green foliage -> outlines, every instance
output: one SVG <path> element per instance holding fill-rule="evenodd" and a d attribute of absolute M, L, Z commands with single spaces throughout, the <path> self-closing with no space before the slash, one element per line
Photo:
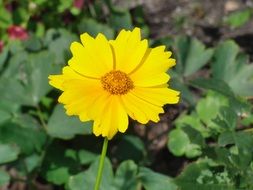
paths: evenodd
<path fill-rule="evenodd" d="M 10 162 L 17 159 L 18 157 L 19 152 L 19 148 L 14 145 L 15 146 L 8 144 L 0 144 L 0 164 L 7 163 L 5 162 Z"/>
<path fill-rule="evenodd" d="M 139 171 L 139 176 L 141 181 L 143 185 L 146 190 L 150 190 L 154 189 L 161 190 L 176 190 L 177 188 L 177 187 L 172 180 L 172 179 L 164 175 L 154 172 L 147 168 L 141 167 Z"/>
<path fill-rule="evenodd" d="M 213 54 L 213 49 L 211 48 L 206 48 L 204 44 L 198 40 L 193 38 L 185 37 L 179 37 L 175 39 L 175 46 L 174 46 L 177 53 L 176 58 L 177 56 L 177 63 L 176 70 L 182 77 L 182 75 L 186 77 L 191 75 L 196 72 L 201 68 L 208 63 Z"/>
<path fill-rule="evenodd" d="M 107 38 L 112 39 L 114 35 L 114 30 L 110 27 L 101 23 L 98 23 L 96 20 L 87 18 L 81 21 L 78 27 L 79 34 L 80 33 L 84 33 L 86 32 L 95 37 L 96 35 L 102 31 L 103 31 L 103 33 Z"/>
<path fill-rule="evenodd" d="M 226 17 L 224 21 L 227 24 L 234 28 L 237 28 L 242 26 L 247 23 L 250 19 L 252 15 L 252 11 L 251 9 L 247 9 L 245 10 L 233 12 Z"/>
<path fill-rule="evenodd" d="M 243 96 L 251 96 L 253 93 L 253 66 L 248 64 L 248 56 L 244 54 L 239 52 L 239 48 L 237 44 L 234 42 L 230 40 L 231 41 L 226 41 L 220 44 L 219 45 L 216 49 L 214 56 L 215 61 L 212 65 L 212 73 L 214 78 L 223 80 L 224 81 L 229 85 L 236 94 Z"/>
<path fill-rule="evenodd" d="M 176 179 L 175 181 L 178 186 L 183 190 L 196 190 L 194 189 L 201 190 L 212 190 L 216 189 L 223 190 L 239 190 L 233 186 L 233 182 L 229 179 L 229 175 L 227 172 L 223 172 L 215 171 L 215 168 L 210 168 L 210 167 L 207 162 L 203 161 L 199 161 L 189 165 L 185 169 Z"/>
<path fill-rule="evenodd" d="M 110 40 L 122 29 L 131 29 L 138 25 L 142 30 L 142 36 L 148 38 L 150 32 L 156 38 L 156 27 L 147 25 L 145 14 L 141 5 L 129 8 L 116 7 L 112 0 L 98 1 L 86 1 L 82 7 L 74 7 L 74 0 L 60 0 L 48 1 L 44 0 L 4 1 L 0 0 L 0 38 L 4 43 L 3 49 L 0 53 L 0 188 L 12 188 L 19 183 L 27 189 L 36 189 L 38 184 L 45 184 L 52 189 L 83 190 L 93 189 L 97 173 L 101 146 L 100 140 L 92 135 L 92 122 L 80 122 L 76 116 L 67 116 L 62 105 L 57 105 L 57 98 L 61 92 L 52 89 L 48 83 L 48 74 L 59 74 L 72 55 L 69 49 L 70 44 L 74 41 L 80 41 L 79 34 L 86 32 L 93 36 L 103 32 Z M 164 33 L 165 37 L 156 39 L 150 39 L 152 46 L 165 45 L 172 50 L 177 63 L 174 69 L 169 71 L 171 76 L 170 86 L 181 91 L 181 105 L 165 108 L 168 112 L 161 116 L 162 124 L 170 132 L 162 132 L 161 136 L 156 137 L 148 125 L 141 128 L 136 127 L 136 122 L 131 120 L 127 134 L 118 135 L 110 142 L 109 151 L 105 163 L 100 190 L 249 190 L 253 189 L 253 138 L 252 134 L 253 116 L 252 109 L 253 83 L 253 67 L 249 58 L 233 40 L 222 41 L 217 45 L 210 47 L 213 41 L 207 45 L 195 37 L 185 36 L 168 36 Z M 246 9 L 241 11 L 230 13 L 224 22 L 233 28 L 241 27 L 252 18 L 252 10 Z M 12 40 L 8 34 L 8 28 L 12 25 L 22 26 L 28 33 L 29 38 L 25 40 Z M 164 136 L 168 136 L 167 144 Z"/>
<path fill-rule="evenodd" d="M 8 184 L 10 180 L 10 177 L 8 173 L 2 170 L 0 170 L 0 187 Z"/>
<path fill-rule="evenodd" d="M 128 190 L 133 190 L 137 189 L 138 185 L 139 185 L 137 173 L 138 171 L 138 167 L 133 161 L 129 160 L 130 161 L 125 161 L 121 163 L 121 164 L 118 168 L 115 175 L 114 184 L 115 189 Z"/>
<path fill-rule="evenodd" d="M 179 36 L 172 40 L 169 38 L 164 38 L 163 40 L 159 41 L 158 40 L 158 44 L 166 44 L 174 49 L 175 54 L 174 57 L 176 58 L 177 62 L 176 66 L 174 71 L 169 71 L 172 76 L 172 87 L 181 91 L 182 93 L 182 98 L 188 102 L 189 103 L 193 105 L 196 101 L 194 96 L 189 89 L 187 85 L 187 81 L 193 74 L 197 72 L 208 63 L 211 59 L 214 51 L 213 48 L 206 48 L 204 44 L 197 39 L 188 37 L 186 36 Z"/>
<path fill-rule="evenodd" d="M 57 105 L 59 106 L 56 106 L 48 122 L 48 124 L 47 131 L 50 136 L 57 138 L 66 139 L 70 139 L 74 137 L 75 135 L 80 134 L 90 134 L 92 129 L 91 122 L 87 122 L 83 123 L 75 117 L 71 117 L 67 116 L 62 105 Z"/>
<path fill-rule="evenodd" d="M 108 189 L 113 190 L 134 190 L 143 187 L 147 190 L 157 189 L 158 190 L 176 190 L 177 188 L 172 179 L 164 175 L 155 172 L 147 168 L 143 167 L 138 167 L 134 162 L 130 160 L 122 162 L 118 168 L 114 176 L 112 167 L 110 162 L 106 157 L 100 189 L 104 190 Z M 68 189 L 73 190 L 93 189 L 94 187 L 96 177 L 99 163 L 99 158 L 97 158 L 86 171 L 70 177 L 68 184 Z"/>
<path fill-rule="evenodd" d="M 52 143 L 48 148 L 44 160 L 42 167 L 42 173 L 45 178 L 50 182 L 54 184 L 59 185 L 67 183 L 67 182 L 71 175 L 76 173 L 79 169 L 80 165 L 78 161 L 77 153 L 75 150 L 71 149 L 66 149 L 58 143 Z"/>
<path fill-rule="evenodd" d="M 6 28 L 10 25 L 12 24 L 12 17 L 10 13 L 10 12 L 7 11 L 3 6 L 1 2 L 0 3 L 0 28 Z"/>
<path fill-rule="evenodd" d="M 192 158 L 201 155 L 201 145 L 194 143 L 195 139 L 200 138 L 202 141 L 202 138 L 198 132 L 196 131 L 194 131 L 197 136 L 192 139 L 189 137 L 187 131 L 186 132 L 182 129 L 179 128 L 174 130 L 169 134 L 169 137 L 168 146 L 172 153 L 177 156 L 181 156 L 185 154 L 187 156 L 185 157 Z M 188 128 L 189 129 L 193 131 L 192 129 Z"/>
<path fill-rule="evenodd" d="M 135 161 L 136 162 L 143 160 L 143 159 L 146 154 L 145 146 L 143 142 L 139 137 L 128 135 L 124 135 L 119 143 L 115 153 L 116 158 L 121 161 L 130 159 Z M 127 152 L 124 150 L 129 149 Z"/>
<path fill-rule="evenodd" d="M 95 184 L 96 177 L 98 169 L 99 162 L 99 158 L 97 158 L 89 168 L 89 169 L 74 176 L 71 176 L 69 179 L 68 185 L 70 190 L 86 190 L 93 189 Z M 113 173 L 111 164 L 109 160 L 107 159 L 105 159 L 105 163 L 104 168 L 102 175 L 103 176 L 100 187 L 101 190 L 112 189 L 113 181 Z"/>

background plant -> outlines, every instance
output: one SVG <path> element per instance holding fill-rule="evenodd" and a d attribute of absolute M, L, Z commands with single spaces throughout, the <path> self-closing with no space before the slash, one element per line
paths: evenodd
<path fill-rule="evenodd" d="M 126 7 L 118 6 L 110 1 L 86 1 L 78 7 L 75 1 L 46 1 L 42 0 L 28 1 L 1 0 L 0 5 L 0 39 L 3 44 L 0 49 L 0 189 L 28 188 L 33 189 L 64 189 L 75 190 L 92 189 L 97 171 L 99 154 L 102 142 L 91 135 L 91 123 L 81 123 L 76 117 L 67 117 L 62 106 L 57 105 L 58 92 L 53 90 L 48 84 L 47 75 L 58 72 L 71 56 L 68 48 L 71 41 L 78 40 L 79 33 L 88 32 L 93 35 L 102 32 L 112 39 L 121 28 L 141 27 L 145 37 L 150 37 L 153 41 L 151 45 L 166 44 L 167 48 L 172 50 L 177 61 L 177 67 L 171 72 L 173 86 L 182 92 L 181 105 L 165 107 L 166 113 L 162 115 L 160 124 L 149 123 L 145 126 L 141 126 L 132 121 L 126 135 L 117 135 L 112 142 L 105 165 L 101 189 L 134 190 L 141 189 L 174 190 L 178 189 L 187 190 L 194 189 L 209 190 L 213 189 L 226 190 L 240 189 L 245 190 L 253 189 L 252 180 L 253 167 L 252 160 L 252 150 L 253 142 L 252 133 L 253 117 L 252 112 L 253 80 L 252 54 L 231 31 L 239 30 L 251 22 L 252 11 L 250 7 L 241 10 L 229 12 L 218 24 L 210 27 L 223 28 L 228 27 L 226 34 L 217 39 L 210 34 L 211 42 L 197 34 L 186 35 L 187 31 L 198 26 L 197 16 L 191 16 L 187 19 L 187 13 L 183 12 L 176 20 L 171 20 L 173 24 L 171 31 L 184 31 L 180 36 L 168 32 L 163 36 L 156 36 L 154 24 L 145 15 L 145 6 L 137 5 Z M 29 37 L 24 40 L 10 38 L 9 29 L 12 25 L 22 27 Z M 226 35 L 237 40 L 225 39 Z M 202 26 L 205 31 L 209 26 Z"/>

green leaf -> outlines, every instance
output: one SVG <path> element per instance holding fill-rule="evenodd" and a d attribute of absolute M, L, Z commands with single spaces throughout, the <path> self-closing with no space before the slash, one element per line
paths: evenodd
<path fill-rule="evenodd" d="M 214 56 L 215 60 L 215 61 L 212 65 L 212 73 L 215 78 L 220 79 L 225 79 L 226 82 L 229 77 L 230 73 L 228 73 L 230 69 L 233 65 L 236 59 L 236 57 L 239 52 L 239 48 L 237 44 L 234 41 L 230 40 L 222 43 L 216 48 Z"/>
<path fill-rule="evenodd" d="M 122 29 L 131 29 L 133 28 L 131 14 L 130 15 L 129 11 L 125 11 L 124 13 L 116 14 L 111 14 L 109 18 L 109 21 L 108 21 L 111 27 L 117 31 L 121 30 Z"/>
<path fill-rule="evenodd" d="M 190 81 L 190 85 L 200 88 L 208 89 L 213 90 L 222 94 L 226 96 L 234 97 L 234 94 L 230 87 L 222 80 L 216 79 L 210 78 L 212 79 L 198 78 Z"/>
<path fill-rule="evenodd" d="M 229 131 L 225 131 L 227 132 L 224 132 L 220 134 L 218 139 L 218 143 L 220 146 L 224 146 L 225 147 L 227 145 L 234 144 L 234 139 L 233 134 L 234 136 L 233 132 Z"/>
<path fill-rule="evenodd" d="M 218 94 L 213 93 L 209 93 L 207 97 L 200 100 L 199 101 L 196 107 L 196 111 L 198 115 L 198 116 L 203 122 L 207 124 L 212 125 L 212 120 L 216 118 L 217 117 L 219 113 L 219 109 L 223 106 L 229 105 L 227 99 L 222 96 L 221 96 Z"/>
<path fill-rule="evenodd" d="M 93 36 L 96 36 L 98 33 L 103 32 L 103 33 L 107 38 L 112 39 L 114 36 L 114 30 L 108 26 L 104 24 L 98 23 L 96 20 L 88 18 L 84 18 L 78 26 L 79 33 L 83 33 L 86 32 Z"/>
<path fill-rule="evenodd" d="M 119 14 L 123 13 L 127 10 L 118 6 L 115 6 L 111 0 L 106 0 L 104 1 L 105 3 L 108 7 L 111 13 L 118 14 Z"/>
<path fill-rule="evenodd" d="M 168 147 L 173 154 L 177 156 L 181 156 L 185 154 L 187 146 L 190 144 L 190 140 L 185 132 L 180 129 L 174 129 L 169 133 Z"/>
<path fill-rule="evenodd" d="M 243 170 L 247 169 L 249 167 L 250 163 L 252 160 L 252 156 L 253 150 L 252 152 L 253 141 L 252 137 L 250 134 L 243 132 L 228 132 L 221 134 L 219 137 L 218 142 L 220 146 L 235 145 L 236 145 L 236 151 L 231 151 L 224 157 L 228 157 L 229 158 L 229 162 L 231 162 L 235 165 L 234 166 L 241 168 Z M 226 162 L 225 162 L 223 163 L 228 163 Z"/>
<path fill-rule="evenodd" d="M 235 143 L 238 148 L 238 154 L 239 162 L 239 166 L 243 168 L 243 169 L 247 169 L 249 167 L 253 157 L 253 153 L 252 149 L 253 145 L 253 139 L 251 135 L 247 133 L 243 132 L 238 132 L 235 136 Z"/>
<path fill-rule="evenodd" d="M 201 155 L 202 153 L 201 147 L 197 144 L 189 144 L 187 147 L 185 154 L 186 157 L 189 158 L 194 158 Z"/>
<path fill-rule="evenodd" d="M 68 186 L 70 190 L 89 190 L 94 189 L 95 182 L 97 174 L 99 163 L 99 158 L 101 157 L 98 157 L 89 168 L 89 169 L 76 175 L 74 175 L 70 177 L 68 182 Z M 104 164 L 104 166 L 102 174 L 102 178 L 100 186 L 100 190 L 114 190 L 113 186 L 113 174 L 112 167 L 110 162 L 106 157 Z"/>
<path fill-rule="evenodd" d="M 40 152 L 45 142 L 46 138 L 45 133 L 44 133 L 37 129 L 28 128 L 22 127 L 18 124 L 11 122 L 7 122 L 1 125 L 0 126 L 0 142 L 7 143 L 15 144 L 16 145 L 20 148 L 20 152 L 29 155 L 35 152 L 35 151 Z"/>
<path fill-rule="evenodd" d="M 22 44 L 22 41 L 18 40 L 12 40 L 8 42 L 7 47 L 12 55 L 14 55 L 20 52 L 24 51 L 24 48 Z"/>
<path fill-rule="evenodd" d="M 66 167 L 58 167 L 60 168 L 56 168 L 52 170 L 49 170 L 46 175 L 46 179 L 50 182 L 57 185 L 61 185 L 66 183 L 70 175 L 69 176 L 68 168 Z"/>
<path fill-rule="evenodd" d="M 6 10 L 6 9 L 0 2 L 0 28 L 4 28 L 5 29 L 9 27 L 12 23 L 12 17 L 10 12 Z"/>
<path fill-rule="evenodd" d="M 71 56 L 70 49 L 69 51 L 70 44 L 78 39 L 75 35 L 64 29 L 59 29 L 57 30 L 53 29 L 49 29 L 46 33 L 46 35 L 44 39 L 44 43 L 47 47 L 48 46 L 49 51 L 54 54 L 55 58 L 55 63 L 65 65 L 67 61 Z"/>
<path fill-rule="evenodd" d="M 67 116 L 64 109 L 62 105 L 57 105 L 54 110 L 50 118 L 49 119 L 47 130 L 48 134 L 53 137 L 57 138 L 66 139 L 70 139 L 74 137 L 75 135 L 80 134 L 84 135 L 85 134 L 91 134 L 92 130 L 91 125 L 93 124 L 90 122 L 81 122 L 77 117 L 71 116 Z"/>
<path fill-rule="evenodd" d="M 26 165 L 27 168 L 26 168 L 28 172 L 31 172 L 40 165 L 41 161 L 41 156 L 37 154 L 33 154 L 30 156 L 26 157 L 24 161 Z"/>
<path fill-rule="evenodd" d="M 39 38 L 34 35 L 33 35 L 29 37 L 29 40 L 28 38 L 25 42 L 24 40 L 24 45 L 27 50 L 32 51 L 38 51 L 42 48 L 42 44 Z"/>
<path fill-rule="evenodd" d="M 4 187 L 3 186 L 8 184 L 10 180 L 10 176 L 9 175 L 6 171 L 0 170 L 0 187 Z"/>
<path fill-rule="evenodd" d="M 87 150 L 81 150 L 78 152 L 78 156 L 81 164 L 89 164 L 93 162 L 98 155 L 91 152 Z"/>
<path fill-rule="evenodd" d="M 141 167 L 140 166 L 138 175 L 143 186 L 144 186 L 145 190 L 176 190 L 178 189 L 176 184 L 174 183 L 170 177 L 163 175 L 159 173 L 153 172 L 153 171 L 149 169 L 144 167 Z"/>
<path fill-rule="evenodd" d="M 9 48 L 4 48 L 0 54 L 0 72 L 3 67 L 8 57 L 9 50 L 7 49 Z"/>
<path fill-rule="evenodd" d="M 1 123 L 8 120 L 14 116 L 15 114 L 16 113 L 17 113 L 19 109 L 19 105 L 18 104 L 11 101 L 5 100 L 3 99 L 1 99 L 5 101 L 1 101 L 0 104 L 0 110 L 1 114 L 0 119 L 0 123 Z"/>
<path fill-rule="evenodd" d="M 181 81 L 179 77 L 182 77 L 177 75 L 179 74 L 175 74 L 175 71 L 173 75 L 171 71 L 168 73 L 170 74 L 172 79 L 171 78 L 170 84 L 171 88 L 177 90 L 181 92 L 180 97 L 182 97 L 182 99 L 186 100 L 189 104 L 195 106 L 196 102 L 195 98 L 193 94 L 189 89 L 185 83 Z M 178 76 L 175 76 L 176 75 Z"/>
<path fill-rule="evenodd" d="M 253 65 L 246 64 L 248 63 L 248 58 L 249 57 L 244 54 L 239 54 L 239 48 L 237 44 L 233 41 L 229 40 L 222 43 L 216 48 L 214 56 L 215 60 L 212 66 L 213 77 L 222 80 L 226 82 L 236 94 L 243 96 L 252 96 L 253 92 Z"/>
<path fill-rule="evenodd" d="M 42 175 L 50 182 L 57 185 L 62 185 L 67 183 L 71 175 L 75 175 L 79 171 L 80 165 L 78 161 L 77 155 L 76 151 L 71 149 L 67 149 L 58 143 L 54 141 L 49 147 L 47 151 L 43 162 L 42 169 Z"/>
<path fill-rule="evenodd" d="M 115 175 L 114 182 L 115 189 L 126 190 L 136 190 L 138 186 L 138 180 L 137 175 L 138 167 L 133 161 L 129 160 L 127 161 L 123 161 L 125 162 L 121 163 L 117 170 Z"/>
<path fill-rule="evenodd" d="M 139 162 L 143 159 L 146 154 L 146 152 L 145 147 L 143 142 L 139 137 L 130 135 L 124 135 L 119 143 L 115 152 L 115 156 L 118 160 L 123 161 L 121 160 L 126 160 L 130 159 L 136 161 L 134 162 Z M 124 151 L 127 149 L 129 151 Z"/>
<path fill-rule="evenodd" d="M 68 9 L 70 9 L 71 8 L 73 4 L 73 0 L 60 0 L 59 4 L 58 2 L 57 11 L 60 13 L 62 13 Z"/>
<path fill-rule="evenodd" d="M 217 173 L 215 176 L 213 173 L 210 169 L 210 168 L 206 162 L 203 162 L 199 161 L 201 162 L 196 162 L 191 164 L 186 167 L 183 171 L 175 180 L 175 181 L 178 186 L 180 190 L 217 190 L 215 189 L 222 190 L 240 190 L 236 188 L 235 188 L 233 184 L 231 183 L 232 182 L 228 183 L 222 181 L 220 182 L 216 179 Z"/>
<path fill-rule="evenodd" d="M 176 123 L 177 128 L 185 127 L 186 126 L 190 126 L 198 131 L 205 137 L 206 137 L 210 136 L 209 132 L 210 132 L 208 128 L 207 130 L 206 126 L 205 128 L 201 122 L 200 117 L 199 119 L 198 115 L 194 112 L 189 115 L 185 115 L 183 114 L 180 116 L 175 120 L 175 125 Z"/>
<path fill-rule="evenodd" d="M 220 114 L 219 114 L 221 118 L 226 124 L 228 128 L 235 129 L 237 125 L 237 115 L 236 113 L 232 108 L 228 107 L 221 107 L 220 112 Z"/>
<path fill-rule="evenodd" d="M 206 49 L 204 45 L 198 40 L 193 38 L 183 37 L 177 37 L 175 41 L 176 52 L 178 63 L 176 67 L 176 72 L 181 73 L 185 76 L 189 76 L 195 73 L 196 72 L 206 64 L 208 63 L 208 62 L 211 58 L 213 54 L 213 49 L 209 48 L 210 49 Z"/>
<path fill-rule="evenodd" d="M 252 15 L 252 11 L 251 9 L 247 9 L 245 10 L 233 12 L 226 17 L 225 19 L 225 23 L 229 24 L 231 27 L 235 28 L 239 27 L 243 25 L 249 21 Z"/>
<path fill-rule="evenodd" d="M 0 164 L 2 164 L 13 161 L 17 159 L 20 151 L 18 147 L 16 145 L 6 144 L 0 144 Z"/>
<path fill-rule="evenodd" d="M 199 41 L 196 39 L 192 39 L 189 46 L 189 50 L 187 56 L 187 58 L 185 64 L 184 74 L 185 76 L 189 76 L 193 74 L 205 65 L 209 61 L 213 54 L 213 49 L 210 48 L 208 49 L 205 48 L 204 44 L 203 44 Z"/>
<path fill-rule="evenodd" d="M 202 151 L 201 152 L 201 147 L 204 143 L 203 137 L 202 137 L 200 133 L 191 127 L 185 126 L 185 127 L 172 130 L 169 134 L 168 142 L 167 145 L 170 150 L 174 155 L 179 156 L 186 155 L 186 157 L 191 158 L 201 155 Z"/>
<path fill-rule="evenodd" d="M 10 60 L 7 68 L 0 79 L 0 89 L 3 93 L 0 94 L 0 97 L 8 101 L 16 103 L 22 105 L 27 105 L 36 106 L 44 95 L 49 92 L 51 88 L 48 83 L 48 75 L 54 72 L 57 68 L 53 63 L 54 59 L 52 54 L 47 51 L 42 51 L 38 53 L 33 54 L 29 54 L 25 52 L 21 51 L 12 56 Z"/>
<path fill-rule="evenodd" d="M 33 103 L 35 105 L 36 105 L 40 102 L 41 98 L 47 94 L 51 88 L 48 83 L 48 78 L 49 74 L 53 73 L 56 69 L 53 64 L 54 59 L 52 54 L 46 51 L 42 51 L 37 54 L 32 54 L 29 56 L 29 60 L 27 64 L 26 63 L 27 68 L 26 72 L 28 80 L 26 84 L 26 91 Z"/>
<path fill-rule="evenodd" d="M 185 155 L 189 158 L 193 158 L 202 154 L 202 150 L 201 150 L 204 145 L 205 144 L 204 139 L 201 133 L 197 130 L 189 126 L 186 126 L 181 129 L 186 133 L 190 140 L 190 144 L 187 145 Z"/>
<path fill-rule="evenodd" d="M 1 104 L 0 107 L 0 123 L 2 123 L 8 120 L 12 117 L 11 113 L 9 113 L 9 112 L 2 108 L 1 109 Z"/>
<path fill-rule="evenodd" d="M 243 126 L 251 126 L 249 125 L 253 124 L 253 115 L 249 114 L 246 114 L 248 115 L 244 118 L 243 118 L 241 122 Z"/>

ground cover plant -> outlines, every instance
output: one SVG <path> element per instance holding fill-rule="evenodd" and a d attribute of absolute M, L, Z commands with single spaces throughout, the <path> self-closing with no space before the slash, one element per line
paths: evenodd
<path fill-rule="evenodd" d="M 252 100 L 253 96 L 252 33 L 252 3 L 232 0 L 216 1 L 201 1 L 195 0 L 190 2 L 165 0 L 153 1 L 138 1 L 82 0 L 57 0 L 53 1 L 39 0 L 30 1 L 0 0 L 0 190 L 21 190 L 25 189 L 52 190 L 62 189 L 71 190 L 93 190 L 96 182 L 103 140 L 102 136 L 96 137 L 93 133 L 93 121 L 82 121 L 76 116 L 67 116 L 65 108 L 57 102 L 61 92 L 49 85 L 48 75 L 59 74 L 72 56 L 70 48 L 72 42 L 79 41 L 79 36 L 86 32 L 94 37 L 101 33 L 111 40 L 115 39 L 122 29 L 132 31 L 136 28 L 140 28 L 142 39 L 148 39 L 151 49 L 165 44 L 167 51 L 172 51 L 172 58 L 176 60 L 176 65 L 168 70 L 170 88 L 180 92 L 179 104 L 163 106 L 164 113 L 160 114 L 158 122 L 139 123 L 132 115 L 126 132 L 114 134 L 109 142 L 99 189 L 104 190 L 214 190 L 253 190 L 253 123 Z M 163 97 L 168 104 L 171 97 Z M 156 70 L 149 70 L 147 75 L 152 74 Z M 99 111 L 98 106 L 91 109 Z"/>

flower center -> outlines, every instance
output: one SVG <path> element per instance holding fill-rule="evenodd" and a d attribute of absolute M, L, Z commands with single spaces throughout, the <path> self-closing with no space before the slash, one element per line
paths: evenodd
<path fill-rule="evenodd" d="M 113 95 L 121 95 L 125 94 L 134 88 L 133 82 L 132 81 L 127 74 L 118 70 L 113 70 L 115 71 L 109 71 L 111 72 L 107 73 L 102 77 L 101 76 L 101 81 L 103 89 L 107 91 Z"/>

